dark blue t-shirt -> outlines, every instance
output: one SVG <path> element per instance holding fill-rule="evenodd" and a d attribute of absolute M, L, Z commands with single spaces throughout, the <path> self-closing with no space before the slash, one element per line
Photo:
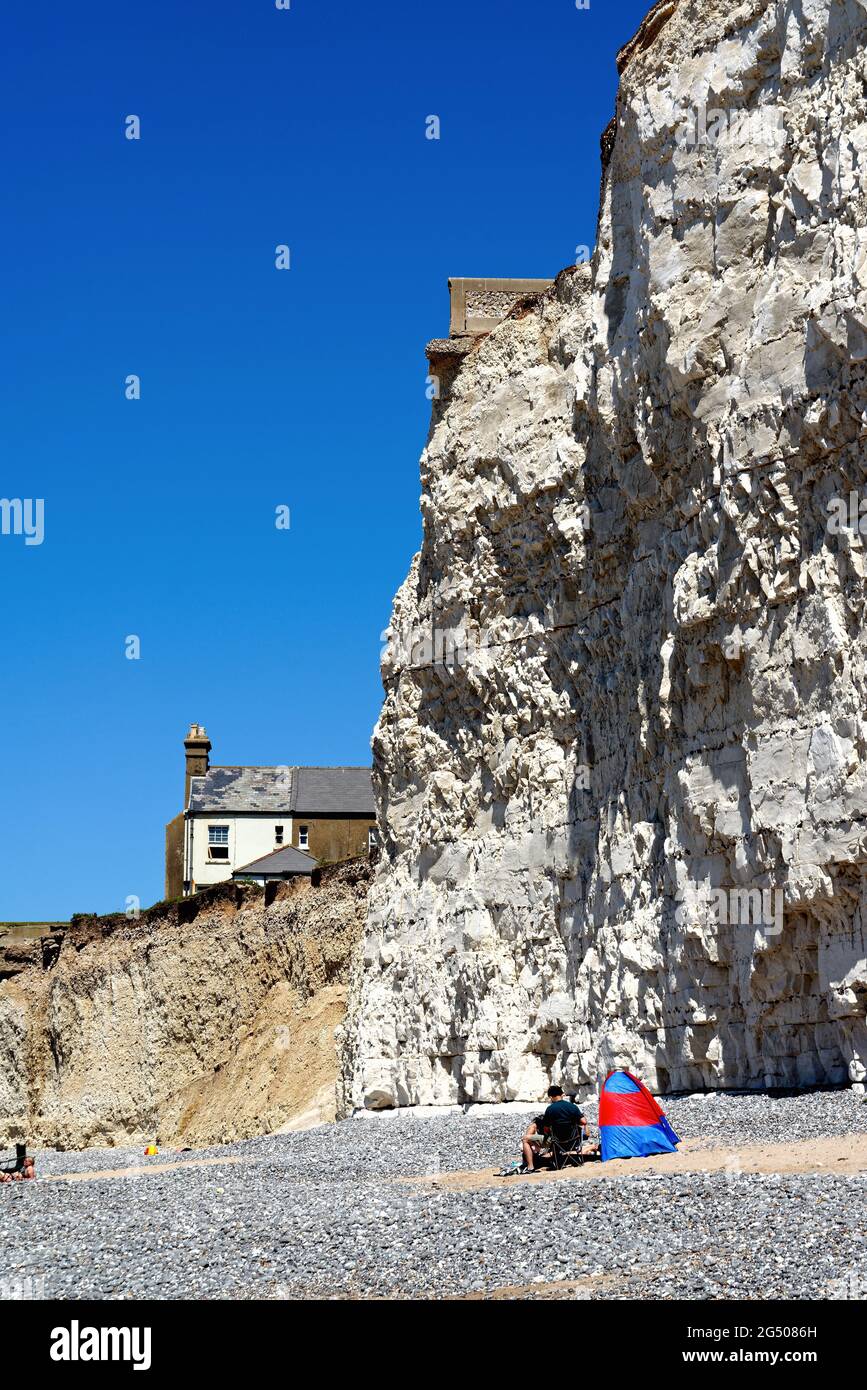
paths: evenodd
<path fill-rule="evenodd" d="M 571 1136 L 576 1126 L 583 1118 L 581 1110 L 570 1101 L 560 1100 L 552 1103 L 547 1107 L 544 1116 L 545 1125 L 551 1128 L 558 1138 Z"/>

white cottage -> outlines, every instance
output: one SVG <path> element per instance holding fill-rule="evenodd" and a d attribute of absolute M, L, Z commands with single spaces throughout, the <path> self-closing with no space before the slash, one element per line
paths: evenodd
<path fill-rule="evenodd" d="M 287 846 L 310 857 L 311 867 L 368 852 L 378 843 L 370 767 L 210 766 L 211 743 L 203 726 L 193 723 L 184 742 L 186 763 L 184 811 L 166 826 L 166 897 L 176 898 L 231 877 L 260 877 L 252 867 Z"/>

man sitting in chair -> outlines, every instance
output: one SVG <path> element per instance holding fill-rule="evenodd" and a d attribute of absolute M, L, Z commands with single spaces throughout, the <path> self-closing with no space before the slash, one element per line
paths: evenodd
<path fill-rule="evenodd" d="M 588 1137 L 588 1126 L 587 1121 L 579 1107 L 570 1101 L 565 1100 L 562 1088 L 558 1086 L 550 1086 L 547 1093 L 549 1101 L 543 1119 L 545 1128 L 550 1130 L 561 1142 L 566 1142 L 571 1138 L 576 1128 L 580 1124 L 585 1142 Z"/>
<path fill-rule="evenodd" d="M 577 1125 L 581 1125 L 585 1141 L 588 1135 L 587 1121 L 580 1109 L 571 1102 L 564 1099 L 562 1088 L 553 1086 L 547 1092 L 549 1103 L 543 1115 L 535 1117 L 528 1126 L 522 1141 L 523 1163 L 519 1171 L 529 1173 L 540 1171 L 540 1165 L 551 1166 L 552 1157 L 547 1136 L 553 1133 L 562 1143 L 571 1140 Z"/>

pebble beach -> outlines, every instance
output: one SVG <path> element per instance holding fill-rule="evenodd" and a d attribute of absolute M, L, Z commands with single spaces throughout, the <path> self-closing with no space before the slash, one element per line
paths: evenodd
<path fill-rule="evenodd" d="M 420 1118 L 400 1112 L 191 1152 L 169 1150 L 147 1159 L 140 1147 L 36 1152 L 37 1181 L 0 1186 L 0 1296 L 59 1299 L 344 1299 L 348 1298 L 805 1299 L 867 1297 L 867 1172 L 741 1173 L 735 1158 L 744 1146 L 804 1144 L 867 1134 L 867 1103 L 852 1091 L 824 1091 L 781 1097 L 714 1093 L 665 1099 L 666 1114 L 686 1146 L 733 1156 L 725 1170 L 648 1173 L 639 1168 L 608 1177 L 602 1164 L 585 1165 L 580 1183 L 551 1178 L 494 1178 L 494 1172 L 515 1155 L 527 1115 L 491 1107 Z M 447 1175 L 472 1172 L 491 1178 L 482 1190 L 450 1190 Z M 583 1106 L 592 1123 L 594 1105 Z"/>

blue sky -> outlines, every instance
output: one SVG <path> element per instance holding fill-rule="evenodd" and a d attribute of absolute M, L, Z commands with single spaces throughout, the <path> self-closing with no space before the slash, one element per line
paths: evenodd
<path fill-rule="evenodd" d="M 7 19 L 0 96 L 4 140 L 2 437 L 0 498 L 45 499 L 44 543 L 0 534 L 0 591 L 4 615 L 0 693 L 0 920 L 62 919 L 77 911 L 121 911 L 129 894 L 148 904 L 162 896 L 164 823 L 181 808 L 184 734 L 192 719 L 207 724 L 216 763 L 365 763 L 381 699 L 377 657 L 392 598 L 420 541 L 418 458 L 429 426 L 424 342 L 448 331 L 448 275 L 552 276 L 594 240 L 599 184 L 599 136 L 614 110 L 615 51 L 639 25 L 651 0 L 595 0 L 582 12 L 569 0 L 439 0 L 436 5 L 293 0 L 287 12 L 268 0 L 152 0 L 146 5 L 45 2 Z M 274 268 L 276 245 L 291 247 L 291 270 Z M 125 139 L 126 116 L 141 118 L 141 140 Z M 124 398 L 129 374 L 141 377 L 141 400 Z M 440 116 L 441 140 L 424 138 L 428 115 Z M 277 506 L 291 508 L 290 530 L 275 527 Z M 125 657 L 130 635 L 141 639 L 140 660 Z"/>

